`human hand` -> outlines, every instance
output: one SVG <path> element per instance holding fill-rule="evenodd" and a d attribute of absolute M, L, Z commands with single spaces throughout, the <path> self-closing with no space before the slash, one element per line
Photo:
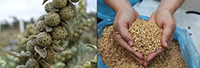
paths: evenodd
<path fill-rule="evenodd" d="M 172 41 L 176 26 L 176 24 L 175 20 L 173 16 L 173 13 L 170 13 L 169 9 L 161 8 L 158 9 L 152 13 L 151 18 L 150 16 L 149 22 L 155 22 L 158 26 L 163 32 L 162 33 L 161 40 L 162 48 L 153 53 L 151 53 L 147 56 L 146 60 L 143 65 L 144 66 L 146 67 L 148 64 L 148 62 L 152 60 L 155 56 L 164 51 L 165 47 L 166 49 L 168 44 L 170 44 L 168 43 Z"/>
<path fill-rule="evenodd" d="M 114 33 L 113 31 L 114 40 L 118 42 L 119 42 L 119 44 L 128 50 L 131 54 L 135 60 L 139 61 L 140 64 L 143 64 L 143 60 L 142 60 L 143 58 L 142 54 L 138 52 L 136 52 L 130 47 L 133 46 L 134 42 L 130 33 L 129 32 L 129 28 L 136 18 L 139 18 L 139 15 L 137 11 L 136 11 L 131 7 L 126 7 L 122 9 L 121 8 L 118 12 L 117 10 L 115 18 L 113 25 Z"/>

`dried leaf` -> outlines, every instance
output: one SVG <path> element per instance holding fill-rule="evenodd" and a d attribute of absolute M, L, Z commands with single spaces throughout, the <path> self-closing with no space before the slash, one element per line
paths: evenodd
<path fill-rule="evenodd" d="M 69 36 L 69 39 L 72 39 L 72 34 L 70 28 L 67 26 L 68 25 L 62 22 L 60 23 L 63 25 L 67 32 Z"/>
<path fill-rule="evenodd" d="M 38 60 L 41 65 L 45 68 L 51 68 L 50 64 L 43 60 Z"/>
<path fill-rule="evenodd" d="M 43 58 L 45 58 L 47 54 L 46 48 L 41 49 L 40 47 L 36 46 L 35 45 L 34 50 Z"/>
<path fill-rule="evenodd" d="M 68 1 L 69 4 L 74 12 L 74 14 L 77 20 L 78 16 L 77 18 L 78 13 L 76 8 L 74 4 L 72 2 Z"/>
<path fill-rule="evenodd" d="M 8 55 L 9 54 L 16 57 L 21 58 L 28 57 L 32 57 L 30 56 L 23 51 L 22 50 L 20 54 L 15 52 L 12 52 L 8 51 Z"/>
<path fill-rule="evenodd" d="M 19 57 L 19 53 L 13 52 L 8 51 L 8 54 L 13 55 L 11 56 Z"/>
<path fill-rule="evenodd" d="M 60 53 L 61 52 L 65 49 L 64 48 L 60 46 L 56 43 L 54 41 L 54 45 L 53 46 L 56 51 Z"/>

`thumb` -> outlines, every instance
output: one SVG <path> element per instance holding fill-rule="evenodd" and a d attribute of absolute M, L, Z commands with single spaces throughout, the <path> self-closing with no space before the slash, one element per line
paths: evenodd
<path fill-rule="evenodd" d="M 119 25 L 118 29 L 121 36 L 129 45 L 129 46 L 133 46 L 134 42 L 130 33 L 129 32 L 128 27 L 130 26 L 127 24 L 125 24 L 120 26 Z"/>
<path fill-rule="evenodd" d="M 154 11 L 151 15 L 148 22 L 155 22 L 155 17 L 156 11 Z"/>

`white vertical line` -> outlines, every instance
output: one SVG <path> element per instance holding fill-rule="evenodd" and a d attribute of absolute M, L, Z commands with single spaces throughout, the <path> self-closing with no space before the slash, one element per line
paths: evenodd
<path fill-rule="evenodd" d="M 20 32 L 23 33 L 24 31 L 24 23 L 21 19 L 19 22 L 20 30 Z"/>
<path fill-rule="evenodd" d="M 0 34 L 1 32 L 1 21 L 0 23 Z"/>

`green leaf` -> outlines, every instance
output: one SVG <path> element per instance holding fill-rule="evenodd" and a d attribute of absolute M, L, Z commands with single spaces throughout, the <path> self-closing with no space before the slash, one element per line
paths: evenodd
<path fill-rule="evenodd" d="M 25 44 L 31 39 L 37 38 L 36 37 L 36 35 L 32 35 L 27 39 L 28 38 L 23 38 L 21 44 L 22 46 L 26 46 L 23 44 Z"/>
<path fill-rule="evenodd" d="M 28 39 L 29 40 L 34 39 L 38 36 L 36 35 L 31 35 Z"/>
<path fill-rule="evenodd" d="M 90 62 L 95 63 L 97 63 L 97 56 L 96 54 L 93 60 L 90 60 Z"/>
<path fill-rule="evenodd" d="M 49 1 L 47 0 L 43 0 L 42 6 L 45 2 Z"/>
<path fill-rule="evenodd" d="M 36 22 L 35 20 L 34 27 L 38 21 L 43 20 L 44 20 L 46 14 L 44 14 L 40 16 L 37 20 Z"/>
<path fill-rule="evenodd" d="M 91 66 L 94 68 L 98 67 L 97 66 L 97 63 L 91 62 Z"/>
<path fill-rule="evenodd" d="M 74 53 L 69 49 L 66 50 L 61 52 L 62 55 L 73 55 Z"/>
<path fill-rule="evenodd" d="M 51 12 L 59 12 L 59 9 L 57 9 L 52 6 L 47 9 Z"/>
<path fill-rule="evenodd" d="M 30 40 L 26 38 L 23 38 L 21 44 L 22 46 L 26 46 L 23 44 L 25 44 Z"/>
<path fill-rule="evenodd" d="M 4 68 L 6 64 L 6 63 L 0 56 L 0 68 Z"/>
<path fill-rule="evenodd" d="M 73 68 L 83 68 L 81 65 L 77 65 Z"/>
<path fill-rule="evenodd" d="M 60 21 L 64 23 L 70 28 L 70 26 L 68 22 L 66 21 Z"/>
<path fill-rule="evenodd" d="M 79 49 L 75 46 L 74 45 L 71 49 L 73 53 L 76 53 L 78 50 Z"/>
<path fill-rule="evenodd" d="M 45 68 L 51 68 L 50 64 L 43 60 L 38 60 L 41 65 Z"/>
<path fill-rule="evenodd" d="M 75 6 L 72 2 L 68 1 L 69 4 L 74 12 L 74 14 L 77 20 L 78 17 L 78 15 L 77 17 L 78 13 Z"/>
<path fill-rule="evenodd" d="M 65 66 L 66 66 L 64 62 L 60 61 L 58 62 L 56 62 L 54 68 L 65 68 Z"/>
<path fill-rule="evenodd" d="M 26 66 L 24 65 L 17 65 L 17 67 L 15 68 L 26 68 Z"/>
<path fill-rule="evenodd" d="M 76 60 L 74 56 L 73 56 L 71 61 L 70 62 L 70 63 L 75 64 Z"/>
<path fill-rule="evenodd" d="M 23 51 L 21 51 L 20 56 L 23 57 L 31 57 Z"/>
<path fill-rule="evenodd" d="M 84 56 L 82 55 L 80 55 L 81 59 L 81 62 L 84 58 Z"/>
<path fill-rule="evenodd" d="M 46 47 L 44 48 L 43 49 L 37 46 L 35 46 L 34 49 L 42 58 L 45 58 L 47 54 Z"/>
<path fill-rule="evenodd" d="M 54 29 L 52 27 L 45 26 L 46 32 L 50 32 Z"/>
<path fill-rule="evenodd" d="M 33 56 L 33 55 L 30 51 L 26 51 L 26 54 L 29 56 Z"/>
<path fill-rule="evenodd" d="M 73 21 L 72 25 L 72 29 L 76 29 L 74 28 L 80 24 L 80 20 L 76 20 L 78 21 Z M 74 20 L 75 20 L 75 19 L 74 18 Z"/>
<path fill-rule="evenodd" d="M 88 18 L 87 14 L 85 13 L 81 13 L 81 14 L 84 18 Z"/>
<path fill-rule="evenodd" d="M 87 20 L 83 18 L 82 17 L 81 22 L 83 22 L 83 23 L 87 21 Z"/>
<path fill-rule="evenodd" d="M 83 66 L 85 68 L 93 68 L 93 66 L 92 66 L 90 61 L 86 61 Z M 95 68 L 96 68 L 96 67 L 95 66 Z"/>
<path fill-rule="evenodd" d="M 76 58 L 75 62 L 76 64 L 78 60 L 78 56 L 75 56 L 75 60 Z"/>
<path fill-rule="evenodd" d="M 96 52 L 97 50 L 97 49 L 96 45 L 88 44 L 86 44 L 87 46 L 93 48 Z"/>
<path fill-rule="evenodd" d="M 72 34 L 70 28 L 67 26 L 68 25 L 62 22 L 60 23 L 63 25 L 67 32 L 69 36 L 70 41 L 72 38 Z"/>
<path fill-rule="evenodd" d="M 54 41 L 53 45 L 54 44 L 53 46 L 56 51 L 60 53 L 61 52 L 65 49 L 64 48 L 60 46 L 56 43 Z"/>

